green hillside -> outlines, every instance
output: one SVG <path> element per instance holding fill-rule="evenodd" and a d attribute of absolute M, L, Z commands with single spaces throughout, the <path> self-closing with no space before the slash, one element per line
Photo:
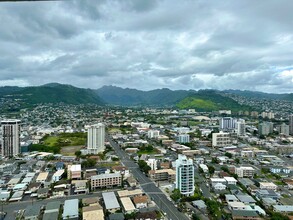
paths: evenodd
<path fill-rule="evenodd" d="M 183 99 L 175 105 L 179 108 L 182 109 L 188 109 L 190 108 L 195 109 L 198 111 L 214 111 L 224 109 L 229 109 L 233 111 L 246 110 L 250 109 L 246 106 L 243 106 L 238 103 L 232 99 L 227 97 L 223 96 L 215 91 L 206 90 L 202 90 Z"/>
<path fill-rule="evenodd" d="M 68 85 L 43 85 L 45 86 L 33 87 L 27 87 L 20 91 L 18 91 L 14 94 L 25 101 L 25 102 L 30 104 L 47 103 L 55 103 L 78 104 L 86 104 L 88 103 L 103 104 L 103 103 L 97 94 L 91 90 L 78 88 Z"/>

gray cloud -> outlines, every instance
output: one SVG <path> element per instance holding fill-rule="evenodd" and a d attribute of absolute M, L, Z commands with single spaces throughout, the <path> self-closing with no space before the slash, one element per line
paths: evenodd
<path fill-rule="evenodd" d="M 159 0 L 150 1 L 136 0 L 102 0 L 98 1 L 86 0 L 71 0 L 73 1 L 10 3 L 1 3 L 0 14 L 1 29 L 0 34 L 0 85 L 38 85 L 50 82 L 70 83 L 76 86 L 88 88 L 98 88 L 104 85 L 113 85 L 147 90 L 166 87 L 173 89 L 202 89 L 206 88 L 223 89 L 246 89 L 270 92 L 292 92 L 293 78 L 292 54 L 293 50 L 293 15 L 290 10 L 293 6 L 293 2 L 289 0 L 273 1 L 237 1 L 230 0 L 223 2 L 200 0 L 195 1 Z"/>

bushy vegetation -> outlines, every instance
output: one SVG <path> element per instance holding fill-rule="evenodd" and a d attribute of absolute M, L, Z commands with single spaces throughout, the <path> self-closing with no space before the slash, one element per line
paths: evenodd
<path fill-rule="evenodd" d="M 46 152 L 50 152 L 56 154 L 60 153 L 61 147 L 59 146 L 50 146 L 39 144 L 33 144 L 29 146 L 29 151 L 35 151 Z"/>
<path fill-rule="evenodd" d="M 147 174 L 150 169 L 151 171 L 151 167 L 147 165 L 147 163 L 145 161 L 141 160 L 139 160 L 138 163 L 139 168 L 145 173 Z"/>

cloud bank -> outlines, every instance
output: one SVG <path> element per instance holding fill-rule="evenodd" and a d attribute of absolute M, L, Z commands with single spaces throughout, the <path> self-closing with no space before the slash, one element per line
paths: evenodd
<path fill-rule="evenodd" d="M 293 15 L 291 11 L 293 1 L 288 0 L 246 1 L 236 1 L 230 0 L 223 2 L 200 0 L 154 0 L 150 1 L 138 0 L 66 0 L 68 1 L 47 2 L 0 3 L 0 10 L 0 86 L 7 85 L 39 85 L 51 82 L 64 83 L 86 88 L 98 88 L 104 85 L 112 85 L 147 90 L 159 88 L 182 89 L 244 89 L 278 93 L 293 92 Z"/>

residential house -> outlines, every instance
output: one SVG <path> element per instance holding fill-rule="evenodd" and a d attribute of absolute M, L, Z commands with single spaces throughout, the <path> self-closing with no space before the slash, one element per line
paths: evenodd
<path fill-rule="evenodd" d="M 135 205 L 136 208 L 138 209 L 145 208 L 147 207 L 148 197 L 146 196 L 135 196 L 133 199 L 133 201 Z"/>

